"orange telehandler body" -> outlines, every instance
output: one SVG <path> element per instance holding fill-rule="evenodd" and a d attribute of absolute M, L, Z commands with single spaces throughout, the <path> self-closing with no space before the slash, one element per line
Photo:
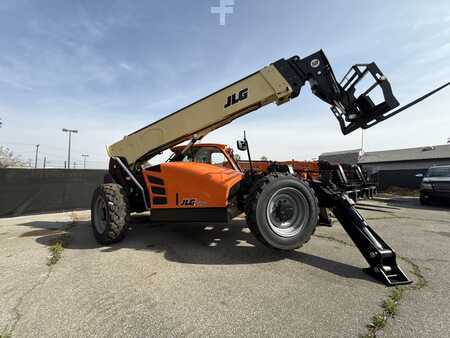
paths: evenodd
<path fill-rule="evenodd" d="M 262 172 L 253 171 L 247 139 L 238 142 L 238 150 L 247 151 L 250 169 L 244 173 L 234 159 L 231 149 L 219 144 L 195 144 L 204 136 L 242 116 L 271 103 L 284 104 L 297 97 L 307 81 L 314 95 L 330 105 L 343 133 L 347 134 L 359 128 L 369 128 L 431 95 L 446 86 L 437 89 L 401 108 L 394 110 L 399 104 L 393 95 L 389 81 L 374 63 L 354 65 L 341 82 L 338 82 L 323 51 L 319 51 L 301 59 L 297 56 L 280 60 L 133 133 L 108 147 L 110 183 L 99 186 L 94 193 L 91 210 L 92 227 L 95 238 L 102 244 L 110 244 L 122 240 L 128 228 L 127 223 L 131 213 L 147 211 L 151 221 L 204 222 L 228 222 L 239 213 L 245 213 L 248 226 L 257 239 L 267 246 L 282 250 L 292 250 L 300 247 L 309 240 L 319 220 L 319 209 L 330 208 L 369 264 L 368 272 L 388 285 L 404 284 L 411 282 L 397 265 L 395 253 L 368 224 L 352 205 L 352 201 L 327 178 L 316 176 L 315 163 L 289 161 L 293 169 L 303 173 L 297 176 L 289 173 L 285 166 L 270 165 Z M 168 161 L 152 166 L 147 161 L 171 147 L 174 153 Z M 361 78 L 372 77 L 372 84 L 356 96 Z M 375 103 L 370 96 L 373 89 L 379 89 L 384 99 Z M 175 147 L 188 140 L 186 145 Z"/>

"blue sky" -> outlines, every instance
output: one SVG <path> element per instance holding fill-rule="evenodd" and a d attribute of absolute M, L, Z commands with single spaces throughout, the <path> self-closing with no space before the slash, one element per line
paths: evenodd
<path fill-rule="evenodd" d="M 125 135 L 282 57 L 309 55 L 319 49 L 324 49 L 338 78 L 354 63 L 376 61 L 388 77 L 400 102 L 404 103 L 450 79 L 450 7 L 447 1 L 420 2 L 400 1 L 361 1 L 331 2 L 235 0 L 234 13 L 227 16 L 226 26 L 219 25 L 218 15 L 210 14 L 210 7 L 218 5 L 219 1 L 113 1 L 1 0 L 0 5 L 0 114 L 4 126 L 0 130 L 0 145 L 8 146 L 25 159 L 33 158 L 34 144 L 41 144 L 40 161 L 45 154 L 50 164 L 61 165 L 66 157 L 67 135 L 61 132 L 61 128 L 79 129 L 79 134 L 74 136 L 72 158 L 81 163 L 81 153 L 89 153 L 89 166 L 101 167 L 106 165 L 105 145 L 115 142 Z M 265 155 L 273 159 L 312 159 L 322 152 L 358 148 L 361 143 L 361 132 L 343 136 L 327 105 L 313 96 L 306 85 L 299 98 L 279 107 L 272 105 L 264 108 L 210 134 L 205 140 L 232 144 L 247 130 L 255 157 Z M 449 90 L 363 133 L 366 151 L 445 143 L 450 134 L 450 91 Z"/>

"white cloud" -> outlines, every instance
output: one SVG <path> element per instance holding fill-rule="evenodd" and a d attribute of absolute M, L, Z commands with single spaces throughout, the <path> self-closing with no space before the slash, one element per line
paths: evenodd
<path fill-rule="evenodd" d="M 127 63 L 123 62 L 122 62 L 118 65 L 122 68 L 128 71 L 132 71 L 133 69 L 133 67 Z"/>

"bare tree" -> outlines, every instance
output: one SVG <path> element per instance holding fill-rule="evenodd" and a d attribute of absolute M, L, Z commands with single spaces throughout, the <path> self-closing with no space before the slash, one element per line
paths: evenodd
<path fill-rule="evenodd" d="M 0 168 L 19 167 L 25 167 L 27 166 L 25 162 L 18 156 L 14 155 L 14 154 L 9 148 L 2 146 L 0 146 Z"/>

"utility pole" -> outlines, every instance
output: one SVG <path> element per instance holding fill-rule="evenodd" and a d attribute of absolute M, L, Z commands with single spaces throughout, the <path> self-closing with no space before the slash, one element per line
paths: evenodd
<path fill-rule="evenodd" d="M 44 156 L 43 165 L 44 170 L 46 167 L 46 156 Z"/>
<path fill-rule="evenodd" d="M 87 154 L 81 154 L 81 155 L 83 158 L 83 168 L 86 169 L 86 160 L 88 156 L 89 158 L 89 155 Z"/>
<path fill-rule="evenodd" d="M 36 146 L 35 161 L 35 169 L 37 168 L 38 156 L 39 146 L 41 145 L 37 144 Z"/>
<path fill-rule="evenodd" d="M 68 132 L 69 134 L 68 152 L 67 168 L 70 169 L 70 161 L 71 143 L 71 134 L 74 133 L 78 133 L 78 130 L 75 130 L 63 128 L 62 131 L 64 132 Z"/>

